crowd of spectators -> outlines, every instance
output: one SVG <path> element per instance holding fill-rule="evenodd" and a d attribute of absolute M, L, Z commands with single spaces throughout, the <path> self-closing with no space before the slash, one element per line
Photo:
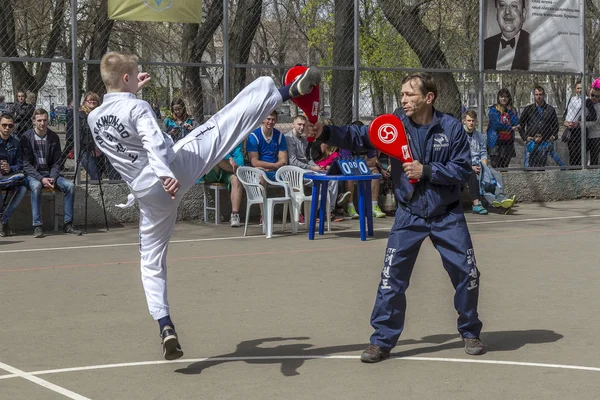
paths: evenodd
<path fill-rule="evenodd" d="M 534 102 L 520 112 L 514 105 L 510 91 L 504 87 L 498 91 L 496 104 L 489 107 L 487 115 L 489 121 L 485 133 L 476 131 L 477 114 L 464 108 L 461 118 L 472 149 L 473 175 L 468 185 L 473 203 L 473 213 L 487 214 L 486 206 L 510 209 L 516 197 L 507 197 L 502 190 L 501 176 L 491 199 L 483 192 L 484 171 L 508 168 L 516 155 L 515 140 L 522 140 L 524 149 L 523 166 L 527 168 L 544 169 L 550 159 L 561 167 L 581 165 L 581 128 L 582 102 L 585 108 L 588 156 L 589 165 L 598 165 L 600 161 L 600 88 L 588 87 L 585 103 L 581 98 L 582 84 L 577 81 L 574 94 L 569 100 L 562 116 L 564 121 L 561 129 L 556 110 L 545 101 L 545 89 L 539 85 L 533 88 Z M 72 182 L 62 176 L 65 160 L 74 158 L 74 119 L 78 118 L 81 167 L 92 182 L 104 178 L 117 181 L 121 178 L 94 143 L 87 121 L 87 115 L 101 103 L 101 97 L 92 92 L 86 93 L 80 106 L 76 108 L 71 103 L 66 112 L 64 148 L 57 133 L 48 127 L 57 123 L 55 108 L 52 103 L 50 113 L 42 108 L 36 108 L 36 97 L 33 93 L 20 91 L 8 109 L 4 98 L 0 98 L 4 112 L 0 117 L 0 182 L 16 174 L 26 174 L 26 179 L 11 187 L 7 184 L 0 193 L 0 202 L 2 206 L 0 236 L 10 236 L 9 220 L 29 188 L 31 193 L 32 223 L 35 237 L 42 237 L 41 195 L 43 188 L 64 192 L 64 233 L 78 235 L 82 233 L 73 224 L 74 187 Z M 230 223 L 233 228 L 241 226 L 239 214 L 243 196 L 243 188 L 236 175 L 237 167 L 247 165 L 263 170 L 269 180 L 275 180 L 275 172 L 284 165 L 293 165 L 311 172 L 325 173 L 337 158 L 360 157 L 365 159 L 372 173 L 381 173 L 382 180 L 372 180 L 372 215 L 377 218 L 385 218 L 386 214 L 380 206 L 379 200 L 384 191 L 391 191 L 389 161 L 386 155 L 373 150 L 359 154 L 312 140 L 305 135 L 306 118 L 300 114 L 294 117 L 289 131 L 283 132 L 277 129 L 278 115 L 274 110 L 250 136 L 200 180 L 209 183 L 223 183 L 230 191 L 231 210 Z M 189 112 L 183 98 L 173 98 L 169 108 L 162 111 L 156 101 L 151 104 L 165 135 L 175 143 L 200 124 Z M 330 182 L 328 189 L 332 221 L 359 218 L 354 201 L 355 182 Z M 565 164 L 558 153 L 556 143 L 560 139 L 568 148 L 568 159 Z M 351 124 L 363 125 L 358 119 Z M 300 214 L 300 222 L 304 224 L 304 217 Z M 306 179 L 306 185 L 310 187 L 311 181 Z M 393 211 L 386 205 L 385 211 Z M 332 123 L 324 119 L 323 124 Z"/>

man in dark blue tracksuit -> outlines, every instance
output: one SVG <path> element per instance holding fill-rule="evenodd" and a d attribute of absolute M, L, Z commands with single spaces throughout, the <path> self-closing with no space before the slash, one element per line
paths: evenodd
<path fill-rule="evenodd" d="M 437 88 L 433 77 L 425 72 L 407 76 L 402 84 L 402 108 L 395 112 L 405 126 L 414 162 L 402 164 L 398 159 L 392 159 L 392 178 L 399 207 L 389 236 L 381 279 L 371 319 L 371 323 L 375 330 L 370 339 L 370 344 L 360 357 L 363 362 L 377 362 L 389 356 L 391 349 L 395 346 L 404 327 L 406 304 L 405 292 L 421 245 L 425 238 L 429 237 L 441 256 L 444 267 L 448 273 L 455 289 L 454 304 L 458 314 L 458 330 L 465 343 L 465 351 L 472 355 L 483 354 L 485 348 L 479 337 L 482 327 L 477 310 L 479 287 L 479 272 L 477 268 L 472 243 L 460 202 L 460 186 L 468 181 L 472 170 L 469 144 L 461 123 L 456 119 L 435 110 L 433 104 L 437 96 Z M 346 126 L 315 126 L 308 127 L 312 132 L 328 143 L 354 151 L 372 148 L 368 135 L 368 127 Z M 418 183 L 411 185 L 409 179 L 419 179 Z"/>

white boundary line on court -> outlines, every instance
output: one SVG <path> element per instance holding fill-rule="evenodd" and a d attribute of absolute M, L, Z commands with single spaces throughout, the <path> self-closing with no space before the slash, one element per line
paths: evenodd
<path fill-rule="evenodd" d="M 66 247 L 40 248 L 26 249 L 4 250 L 0 251 L 0 254 L 38 252 L 50 251 L 71 250 L 99 248 L 125 247 L 130 246 L 139 246 L 139 242 L 132 242 L 128 243 L 121 243 L 97 245 L 70 246 Z M 592 214 L 594 215 L 576 216 L 546 217 L 544 218 L 533 218 L 512 220 L 484 221 L 468 222 L 468 226 L 477 225 L 500 224 L 506 224 L 522 222 L 528 222 L 545 221 L 570 219 L 593 218 L 600 217 L 600 214 Z M 191 239 L 171 240 L 170 244 L 203 242 L 208 241 L 234 240 L 249 239 L 260 239 L 264 240 L 264 236 L 235 236 L 233 237 L 223 237 L 211 238 Z M 391 226 L 384 228 L 377 228 L 373 231 L 386 231 L 391 229 Z M 353 229 L 351 230 L 345 230 L 340 232 L 360 232 L 360 229 Z M 292 236 L 289 234 L 282 235 L 280 234 L 274 234 L 273 237 Z M 326 233 L 329 234 L 335 234 L 339 232 Z"/>
<path fill-rule="evenodd" d="M 357 360 L 361 357 L 357 355 L 324 355 L 304 356 L 263 356 L 241 357 L 221 357 L 189 359 L 182 359 L 171 361 L 150 361 L 97 365 L 37 371 L 27 373 L 13 368 L 13 370 L 19 371 L 10 375 L 4 375 L 0 376 L 0 380 L 21 377 L 31 380 L 29 377 L 35 379 L 34 375 L 42 375 L 108 369 L 130 367 L 150 366 L 170 364 L 209 362 L 262 361 L 308 360 L 315 359 L 345 359 Z M 462 363 L 517 366 L 560 369 L 585 371 L 600 372 L 600 367 L 594 367 L 571 365 L 527 362 L 492 360 L 451 358 L 419 357 L 415 356 L 405 357 L 395 357 L 393 356 L 389 359 L 401 361 L 414 361 L 437 362 Z M 80 397 L 71 397 L 74 399 L 86 399 L 74 393 L 74 395 Z M 40 379 L 44 383 L 49 384 L 49 383 Z M 0 369 L 4 365 L 0 363 Z M 44 384 L 35 382 L 42 385 L 46 387 Z M 5 370 L 12 372 L 8 369 Z"/>
<path fill-rule="evenodd" d="M 6 371 L 11 373 L 13 375 L 2 376 L 5 377 L 19 377 L 27 380 L 48 389 L 65 396 L 71 399 L 78 400 L 91 400 L 88 398 L 83 396 L 64 388 L 37 377 L 34 374 L 23 371 L 9 365 L 0 362 L 0 368 Z"/>

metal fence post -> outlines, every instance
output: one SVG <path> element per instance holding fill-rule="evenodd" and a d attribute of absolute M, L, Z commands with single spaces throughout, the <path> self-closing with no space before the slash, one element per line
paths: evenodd
<path fill-rule="evenodd" d="M 484 38 L 484 22 L 485 17 L 484 6 L 484 2 L 480 0 L 479 5 L 479 44 L 478 48 L 479 52 L 479 61 L 478 74 L 479 78 L 478 89 L 478 128 L 479 132 L 483 133 L 484 105 L 484 56 L 483 52 Z"/>
<path fill-rule="evenodd" d="M 73 115 L 72 121 L 73 125 L 74 155 L 75 165 L 79 162 L 80 150 L 80 137 L 79 133 L 80 129 L 79 120 L 77 113 L 79 101 L 79 78 L 78 69 L 79 63 L 77 52 L 78 47 L 77 42 L 77 31 L 78 27 L 77 22 L 77 0 L 71 0 L 71 32 L 72 50 L 71 54 L 72 60 L 72 65 L 73 107 L 72 111 Z M 75 183 L 80 184 L 81 182 L 79 174 L 75 178 Z"/>
<path fill-rule="evenodd" d="M 585 18 L 586 14 L 585 9 L 585 1 L 581 1 L 580 6 L 581 18 L 580 33 L 581 37 L 580 44 L 580 59 L 582 67 L 582 90 L 581 95 L 582 99 L 581 114 L 581 167 L 584 170 L 587 166 L 586 125 L 586 90 L 587 86 L 586 77 L 585 52 L 585 43 L 586 39 L 585 30 Z"/>
<path fill-rule="evenodd" d="M 359 103 L 359 94 L 360 74 L 359 67 L 360 69 L 359 58 L 359 0 L 354 0 L 354 85 L 353 96 L 354 100 L 353 115 L 353 120 L 360 120 Z"/>
<path fill-rule="evenodd" d="M 224 91 L 223 95 L 224 105 L 228 104 L 229 98 L 229 56 L 228 52 L 229 47 L 228 42 L 229 38 L 228 27 L 229 20 L 228 15 L 228 0 L 223 0 L 223 40 L 223 91 Z"/>

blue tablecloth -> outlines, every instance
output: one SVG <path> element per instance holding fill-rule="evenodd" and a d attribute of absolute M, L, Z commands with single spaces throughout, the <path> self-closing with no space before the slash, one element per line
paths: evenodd
<path fill-rule="evenodd" d="M 313 174 L 308 173 L 304 175 L 304 179 L 310 179 L 314 182 L 312 192 L 311 213 L 309 223 L 309 240 L 313 240 L 315 233 L 317 213 L 317 206 L 320 210 L 319 235 L 323 235 L 326 221 L 326 213 L 331 211 L 326 209 L 327 189 L 329 181 L 356 181 L 358 189 L 358 207 L 360 231 L 360 236 L 361 240 L 365 241 L 367 235 L 366 231 L 368 227 L 368 235 L 373 237 L 373 220 L 371 202 L 371 180 L 382 178 L 380 174 L 362 175 L 335 175 Z M 323 193 L 320 200 L 320 204 L 318 206 L 320 193 Z M 331 199 L 333 203 L 337 199 Z M 367 223 L 365 225 L 365 218 Z"/>

